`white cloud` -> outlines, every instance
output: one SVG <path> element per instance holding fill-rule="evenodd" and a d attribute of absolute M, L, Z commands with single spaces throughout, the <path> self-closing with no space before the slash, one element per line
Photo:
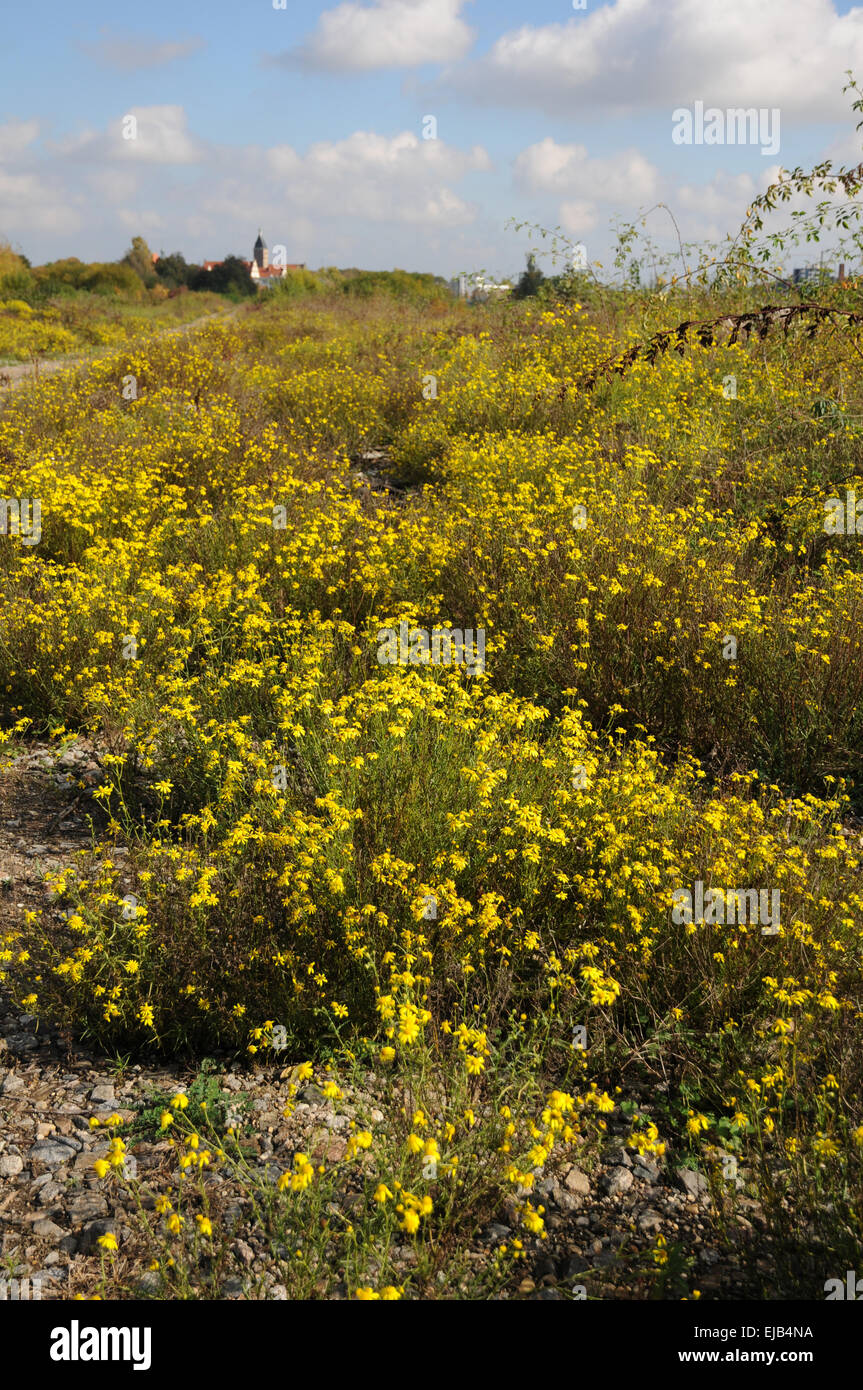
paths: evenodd
<path fill-rule="evenodd" d="M 107 130 L 85 132 L 61 142 L 57 149 L 66 159 L 102 163 L 115 160 L 160 164 L 191 164 L 201 162 L 209 153 L 207 146 L 190 133 L 185 109 L 177 104 L 145 107 L 133 106 L 113 120 Z"/>
<path fill-rule="evenodd" d="M 659 172 L 638 150 L 632 149 L 601 158 L 589 158 L 586 146 L 579 144 L 561 144 L 549 137 L 526 148 L 515 160 L 514 169 L 516 180 L 521 187 L 531 192 L 568 193 L 598 201 L 638 203 L 655 198 L 659 184 Z"/>
<path fill-rule="evenodd" d="M 7 163 L 14 160 L 27 151 L 29 146 L 35 141 L 39 133 L 39 122 L 33 119 L 27 121 L 19 120 L 12 120 L 0 126 L 0 163 Z"/>
<path fill-rule="evenodd" d="M 126 208 L 117 209 L 117 217 L 121 224 L 130 229 L 133 234 L 146 234 L 162 230 L 165 226 L 165 219 L 155 211 L 144 209 L 135 210 Z"/>
<path fill-rule="evenodd" d="M 278 57 L 275 62 L 334 71 L 368 71 L 378 69 L 413 67 L 428 63 L 452 63 L 464 57 L 471 45 L 475 34 L 459 16 L 467 0 L 377 0 L 369 6 L 347 0 L 321 15 L 316 29 L 298 49 Z"/>
<path fill-rule="evenodd" d="M 112 36 L 106 33 L 104 37 L 93 43 L 83 43 L 78 46 L 100 64 L 122 72 L 131 72 L 160 66 L 190 56 L 203 48 L 205 43 L 203 37 L 194 37 L 173 41 L 144 36 Z"/>
<path fill-rule="evenodd" d="M 687 0 L 616 0 L 563 23 L 522 27 L 502 35 L 484 57 L 449 75 L 446 81 L 476 99 L 508 106 L 529 105 L 557 115 L 597 110 L 622 112 L 649 109 L 665 111 L 700 99 L 710 106 L 780 107 L 784 119 L 839 120 L 849 113 L 848 98 L 841 93 L 846 70 L 863 68 L 863 6 L 838 15 L 832 0 Z"/>
<path fill-rule="evenodd" d="M 577 235 L 591 231 L 597 225 L 598 217 L 598 210 L 595 204 L 582 200 L 562 202 L 559 209 L 560 224 L 564 231 Z"/>
<path fill-rule="evenodd" d="M 425 141 L 408 131 L 391 138 L 370 132 L 356 132 L 340 142 L 317 142 L 301 157 L 289 145 L 268 150 L 265 161 L 271 173 L 284 183 L 286 194 L 297 198 L 304 210 L 327 216 L 355 216 L 374 222 L 395 221 L 453 226 L 473 220 L 474 210 L 447 185 L 466 174 L 491 169 L 491 162 L 485 150 L 478 146 L 464 153 L 438 140 Z"/>

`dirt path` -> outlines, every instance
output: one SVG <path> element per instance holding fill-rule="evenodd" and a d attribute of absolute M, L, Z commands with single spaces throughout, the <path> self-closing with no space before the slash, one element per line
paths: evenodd
<path fill-rule="evenodd" d="M 123 344 L 114 344 L 103 350 L 99 349 L 33 363 L 20 363 L 0 368 L 0 401 L 12 391 L 25 384 L 40 380 L 46 376 L 84 364 L 93 363 L 116 352 Z M 224 323 L 233 320 L 238 314 L 241 306 L 236 306 L 227 312 L 204 315 L 189 322 L 165 329 L 159 336 L 187 333 L 206 324 L 215 322 Z"/>

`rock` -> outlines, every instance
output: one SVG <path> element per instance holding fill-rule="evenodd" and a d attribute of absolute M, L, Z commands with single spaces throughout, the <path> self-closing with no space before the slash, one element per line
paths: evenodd
<path fill-rule="evenodd" d="M 632 1187 L 634 1179 L 631 1170 L 618 1165 L 601 1179 L 600 1185 L 609 1197 L 613 1197 L 625 1192 Z"/>
<path fill-rule="evenodd" d="M 40 1238 L 49 1239 L 53 1241 L 59 1241 L 69 1234 L 69 1233 L 56 1225 L 53 1221 L 44 1218 L 37 1221 L 33 1224 L 33 1234 Z"/>
<path fill-rule="evenodd" d="M 50 1206 L 58 1201 L 63 1195 L 65 1190 L 64 1186 L 53 1181 L 50 1181 L 42 1186 L 39 1191 L 37 1200 L 40 1206 Z"/>
<path fill-rule="evenodd" d="M 59 1243 L 59 1250 L 64 1253 L 72 1256 L 77 1250 L 78 1242 L 74 1235 L 66 1235 Z"/>
<path fill-rule="evenodd" d="M 709 1183 L 704 1175 L 690 1168 L 680 1167 L 675 1170 L 674 1177 L 675 1185 L 686 1194 L 694 1198 L 707 1194 L 709 1190 Z"/>
<path fill-rule="evenodd" d="M 231 1249 L 245 1266 L 250 1266 L 254 1259 L 254 1252 L 245 1240 L 240 1239 L 233 1241 Z"/>
<path fill-rule="evenodd" d="M 492 1222 L 485 1228 L 480 1237 L 484 1243 L 492 1243 L 506 1239 L 511 1233 L 511 1228 L 498 1222 Z"/>
<path fill-rule="evenodd" d="M 568 1170 L 562 1182 L 568 1193 L 579 1196 L 589 1196 L 591 1191 L 590 1182 L 586 1174 L 575 1165 Z"/>
<path fill-rule="evenodd" d="M 344 1158 L 347 1150 L 347 1144 L 345 1140 L 338 1137 L 332 1136 L 325 1142 L 318 1143 L 312 1152 L 311 1157 L 316 1162 L 338 1162 Z"/>
<path fill-rule="evenodd" d="M 225 1279 L 222 1285 L 221 1292 L 223 1296 L 228 1297 L 242 1295 L 244 1290 L 244 1283 L 242 1279 L 235 1277 L 230 1277 Z"/>
<path fill-rule="evenodd" d="M 302 1088 L 297 1094 L 297 1098 L 300 1102 L 311 1105 L 319 1105 L 326 1102 L 326 1098 L 323 1092 L 318 1086 L 313 1083 L 309 1083 Z"/>
<path fill-rule="evenodd" d="M 115 1100 L 115 1090 L 113 1084 L 99 1084 L 92 1089 L 90 1093 L 90 1100 L 95 1103 L 104 1103 L 113 1104 Z"/>
<path fill-rule="evenodd" d="M 24 1164 L 22 1158 L 16 1154 L 7 1154 L 0 1157 L 0 1177 L 5 1178 L 11 1178 L 16 1176 L 22 1172 Z"/>
<path fill-rule="evenodd" d="M 82 1145 L 77 1141 L 60 1136 L 37 1141 L 29 1151 L 28 1157 L 32 1160 L 37 1161 L 50 1168 L 61 1166 L 75 1158 Z"/>
<path fill-rule="evenodd" d="M 640 1232 L 647 1234 L 660 1229 L 662 1222 L 662 1218 L 659 1213 L 649 1207 L 642 1212 L 637 1221 L 637 1225 Z"/>
<path fill-rule="evenodd" d="M 652 1185 L 658 1183 L 660 1174 L 658 1165 L 643 1157 L 637 1157 L 634 1163 L 633 1172 L 635 1177 Z"/>
<path fill-rule="evenodd" d="M 161 1275 L 156 1271 L 146 1271 L 140 1278 L 137 1283 L 136 1291 L 140 1297 L 144 1297 L 157 1296 L 160 1290 L 161 1284 Z"/>
<path fill-rule="evenodd" d="M 603 1156 L 606 1163 L 613 1166 L 619 1166 L 631 1169 L 633 1165 L 631 1157 L 623 1146 L 618 1144 L 611 1147 Z"/>
<path fill-rule="evenodd" d="M 35 1035 L 28 1033 L 9 1034 L 6 1038 L 6 1046 L 11 1053 L 19 1055 L 39 1048 L 39 1040 Z"/>
<path fill-rule="evenodd" d="M 74 1226 L 81 1226 L 88 1222 L 107 1215 L 108 1211 L 107 1201 L 99 1192 L 83 1192 L 71 1201 L 68 1208 L 70 1220 Z"/>
<path fill-rule="evenodd" d="M 78 1246 L 80 1253 L 87 1254 L 98 1248 L 98 1239 L 104 1235 L 110 1234 L 119 1235 L 119 1223 L 112 1218 L 91 1221 L 84 1229 L 78 1239 Z"/>
<path fill-rule="evenodd" d="M 19 1094 L 25 1090 L 25 1084 L 23 1080 L 17 1073 L 9 1072 L 6 1076 L 0 1088 L 0 1092 L 5 1095 L 15 1095 Z"/>

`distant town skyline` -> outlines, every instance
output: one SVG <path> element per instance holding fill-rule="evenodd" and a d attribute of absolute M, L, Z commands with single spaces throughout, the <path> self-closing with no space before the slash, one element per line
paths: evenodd
<path fill-rule="evenodd" d="M 425 270 L 449 278 L 467 270 L 499 279 L 517 273 L 536 238 L 507 224 L 512 219 L 562 231 L 608 266 L 612 252 L 611 222 L 666 203 L 685 241 L 716 239 L 736 230 L 750 202 L 783 167 L 809 166 L 824 158 L 855 165 L 863 155 L 848 94 L 841 93 L 847 68 L 863 79 L 863 7 L 840 0 L 626 0 L 578 5 L 562 0 L 359 0 L 197 5 L 156 0 L 133 22 L 102 0 L 67 7 L 50 0 L 38 17 L 18 6 L 5 15 L 0 96 L 0 233 L 35 263 L 71 255 L 87 260 L 117 260 L 138 234 L 156 251 L 181 252 L 190 262 L 250 252 L 249 228 L 265 227 L 270 244 L 284 244 L 291 263 Z M 662 246 L 677 242 L 667 212 L 652 211 L 647 225 Z"/>

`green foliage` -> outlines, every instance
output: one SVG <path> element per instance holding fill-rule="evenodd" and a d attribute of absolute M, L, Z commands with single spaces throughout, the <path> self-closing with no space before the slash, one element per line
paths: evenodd
<path fill-rule="evenodd" d="M 534 254 L 532 252 L 528 255 L 526 269 L 522 273 L 513 292 L 514 299 L 522 299 L 537 295 L 544 280 L 544 272 L 537 266 Z"/>
<path fill-rule="evenodd" d="M 414 273 L 396 269 L 392 271 L 351 271 L 341 272 L 342 277 L 341 290 L 348 297 L 367 299 L 375 295 L 384 295 L 413 302 L 445 301 L 449 296 L 445 282 L 441 278 L 425 273 Z"/>
<path fill-rule="evenodd" d="M 152 254 L 144 238 L 135 235 L 132 240 L 132 244 L 124 259 L 124 264 L 128 265 L 140 279 L 147 288 L 151 288 L 156 282 L 156 275 L 153 263 Z"/>

